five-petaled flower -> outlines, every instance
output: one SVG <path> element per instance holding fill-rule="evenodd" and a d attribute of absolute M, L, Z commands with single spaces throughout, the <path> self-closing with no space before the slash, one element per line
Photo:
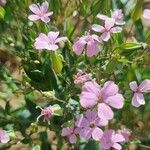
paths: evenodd
<path fill-rule="evenodd" d="M 92 30 L 96 31 L 94 32 L 98 32 L 102 33 L 101 37 L 104 42 L 105 40 L 105 42 L 109 40 L 111 36 L 111 33 L 118 33 L 122 31 L 122 28 L 118 26 L 114 26 L 115 24 L 115 19 L 111 18 L 109 18 L 105 20 L 105 22 L 104 27 L 100 25 L 96 24 L 93 24 L 92 26 Z"/>
<path fill-rule="evenodd" d="M 45 49 L 49 50 L 54 51 L 58 49 L 58 45 L 57 44 L 62 41 L 66 41 L 67 39 L 67 37 L 57 37 L 59 36 L 59 32 L 55 32 L 51 31 L 47 34 L 49 35 L 43 34 L 45 33 L 40 33 L 38 37 L 35 39 L 35 43 L 34 44 L 35 48 L 41 50 Z"/>
<path fill-rule="evenodd" d="M 0 142 L 3 143 L 7 143 L 10 139 L 8 134 L 5 130 L 1 129 L 0 130 Z"/>
<path fill-rule="evenodd" d="M 87 140 L 91 138 L 91 137 L 96 140 L 100 140 L 101 136 L 102 138 L 103 131 L 98 127 L 101 126 L 105 126 L 109 123 L 107 122 L 109 121 L 98 118 L 97 113 L 97 111 L 95 110 L 87 110 L 85 116 L 81 116 L 77 117 L 76 124 L 76 126 L 80 128 L 80 133 L 79 131 L 80 136 Z"/>
<path fill-rule="evenodd" d="M 47 121 L 50 125 L 50 120 L 49 120 L 53 114 L 54 112 L 53 107 L 51 105 L 43 109 L 42 107 L 38 106 L 35 108 L 40 108 L 41 110 L 41 114 L 37 117 L 37 121 L 39 121 L 39 118 L 43 117 L 43 121 L 46 122 Z"/>
<path fill-rule="evenodd" d="M 138 86 L 136 81 L 134 81 L 130 82 L 130 87 L 131 89 L 134 93 L 132 100 L 132 105 L 136 107 L 140 107 L 138 106 L 143 105 L 145 104 L 144 95 L 143 97 L 143 92 L 148 92 L 150 89 L 150 80 L 148 79 L 145 80 Z"/>
<path fill-rule="evenodd" d="M 90 57 L 91 57 L 98 54 L 100 50 L 100 44 L 102 43 L 100 38 L 96 35 L 95 34 L 91 35 L 90 34 L 83 36 L 79 38 L 80 39 L 76 41 L 73 45 L 73 50 L 77 55 L 81 55 L 83 52 L 84 51 L 87 56 Z"/>
<path fill-rule="evenodd" d="M 89 108 L 94 106 L 98 106 L 98 115 L 101 119 L 106 120 L 110 120 L 112 119 L 114 114 L 113 113 L 112 108 L 111 110 L 110 106 L 117 109 L 121 109 L 122 108 L 124 103 L 124 99 L 122 95 L 118 93 L 119 91 L 118 86 L 112 81 L 107 81 L 104 85 L 102 89 L 95 81 L 90 81 L 85 83 L 82 89 L 82 92 L 80 96 L 80 102 L 81 106 L 85 108 Z"/>
<path fill-rule="evenodd" d="M 49 6 L 48 2 L 43 2 L 41 5 L 37 4 L 33 4 L 29 6 L 29 9 L 35 14 L 29 15 L 28 19 L 29 17 L 29 20 L 34 21 L 38 20 L 42 20 L 43 22 L 48 23 L 50 20 L 50 16 L 54 13 L 52 12 L 48 12 L 48 6 Z"/>
<path fill-rule="evenodd" d="M 100 140 L 100 146 L 102 149 L 109 150 L 111 148 L 113 148 L 117 150 L 121 150 L 122 148 L 122 146 L 118 143 L 121 143 L 125 141 L 124 137 L 121 135 L 123 134 L 115 133 L 115 131 L 111 130 L 107 130 L 105 131 L 104 132 L 102 138 Z"/>
<path fill-rule="evenodd" d="M 76 143 L 77 139 L 77 135 L 79 132 L 79 128 L 77 128 L 73 126 L 69 127 L 67 127 L 62 129 L 62 133 L 61 134 L 62 136 L 66 136 L 71 144 L 72 144 Z"/>

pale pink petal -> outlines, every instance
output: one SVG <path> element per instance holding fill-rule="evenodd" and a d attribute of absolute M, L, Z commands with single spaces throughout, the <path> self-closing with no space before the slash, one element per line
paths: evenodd
<path fill-rule="evenodd" d="M 46 1 L 44 2 L 43 2 L 40 8 L 40 9 L 42 13 L 46 13 L 48 10 L 49 5 L 47 1 Z"/>
<path fill-rule="evenodd" d="M 150 80 L 149 79 L 145 79 L 139 86 L 140 93 L 141 92 L 146 92 L 150 90 Z"/>
<path fill-rule="evenodd" d="M 55 42 L 55 41 L 57 38 L 59 34 L 59 32 L 55 32 L 51 31 L 48 33 L 49 40 L 53 42 Z"/>
<path fill-rule="evenodd" d="M 104 32 L 105 30 L 105 28 L 104 27 L 100 25 L 95 24 L 93 25 L 92 26 L 92 30 L 96 31 L 97 32 Z"/>
<path fill-rule="evenodd" d="M 4 144 L 8 142 L 10 139 L 8 133 L 4 130 L 0 130 L 0 139 L 1 143 L 5 143 Z"/>
<path fill-rule="evenodd" d="M 29 6 L 29 8 L 33 13 L 38 14 L 40 13 L 40 10 L 38 6 L 39 5 L 33 4 Z"/>
<path fill-rule="evenodd" d="M 118 33 L 122 31 L 122 28 L 117 26 L 118 27 L 115 27 L 111 28 L 110 32 L 114 33 Z"/>
<path fill-rule="evenodd" d="M 108 124 L 108 120 L 106 119 L 101 119 L 99 118 L 95 120 L 95 125 L 100 126 L 106 126 Z"/>
<path fill-rule="evenodd" d="M 81 137 L 82 137 L 86 140 L 90 139 L 93 131 L 94 130 L 88 127 L 81 129 L 80 133 L 79 133 Z"/>
<path fill-rule="evenodd" d="M 113 130 L 108 130 L 104 131 L 104 132 L 101 139 L 100 140 L 100 147 L 103 149 L 110 149 L 113 145 L 114 143 L 111 141 L 112 135 L 114 132 Z"/>
<path fill-rule="evenodd" d="M 112 18 L 117 19 L 122 19 L 123 15 L 122 10 L 120 9 L 118 9 L 112 12 Z"/>
<path fill-rule="evenodd" d="M 103 34 L 101 36 L 102 40 L 107 42 L 110 38 L 110 32 L 103 32 Z"/>
<path fill-rule="evenodd" d="M 69 140 L 71 144 L 72 144 L 76 143 L 77 139 L 77 138 L 75 134 L 71 134 L 69 137 Z"/>
<path fill-rule="evenodd" d="M 58 43 L 62 41 L 64 41 L 64 42 L 68 40 L 68 38 L 66 37 L 61 37 L 56 39 L 56 43 Z"/>
<path fill-rule="evenodd" d="M 92 138 L 98 141 L 100 140 L 103 134 L 103 132 L 100 128 L 96 127 L 96 129 L 95 127 L 92 133 Z"/>
<path fill-rule="evenodd" d="M 51 18 L 45 16 L 41 17 L 41 19 L 43 22 L 47 23 L 51 20 L 49 19 Z"/>
<path fill-rule="evenodd" d="M 99 103 L 98 106 L 98 116 L 102 119 L 111 120 L 112 119 L 114 115 L 113 112 L 109 106 L 104 103 Z"/>
<path fill-rule="evenodd" d="M 42 42 L 38 41 L 40 42 L 36 41 L 34 44 L 35 48 L 39 50 L 45 49 L 49 47 L 48 43 L 46 42 Z"/>
<path fill-rule="evenodd" d="M 39 20 L 41 18 L 37 15 L 29 15 L 28 18 L 29 20 L 34 21 Z"/>
<path fill-rule="evenodd" d="M 102 89 L 102 95 L 103 99 L 105 99 L 110 96 L 112 96 L 118 93 L 119 89 L 117 85 L 112 81 L 107 81 L 106 83 L 105 81 L 104 87 Z"/>
<path fill-rule="evenodd" d="M 135 92 L 137 91 L 138 87 L 138 86 L 136 81 L 132 81 L 132 83 L 131 81 L 129 85 L 131 90 Z"/>
<path fill-rule="evenodd" d="M 110 106 L 114 108 L 119 109 L 123 108 L 124 103 L 124 99 L 122 95 L 120 94 L 116 94 L 116 95 L 108 97 L 105 101 L 105 103 L 106 103 Z"/>
<path fill-rule="evenodd" d="M 82 116 L 79 117 L 78 116 L 75 123 L 77 127 L 85 127 L 89 126 L 89 121 L 85 118 Z"/>
<path fill-rule="evenodd" d="M 98 99 L 95 94 L 90 93 L 86 92 L 82 92 L 82 94 L 80 96 L 80 102 L 81 106 L 85 108 L 92 107 L 96 105 L 98 101 Z"/>
<path fill-rule="evenodd" d="M 100 93 L 101 87 L 94 81 L 88 81 L 90 82 L 86 82 L 83 87 L 82 90 L 83 91 L 89 92 L 94 94 L 98 97 Z"/>
<path fill-rule="evenodd" d="M 98 18 L 102 20 L 107 20 L 109 17 L 105 15 L 101 14 L 98 14 L 97 17 Z"/>
<path fill-rule="evenodd" d="M 98 54 L 100 50 L 98 47 L 97 43 L 93 41 L 89 41 L 87 44 L 87 48 L 86 55 L 89 57 L 91 57 Z"/>
<path fill-rule="evenodd" d="M 150 9 L 145 9 L 143 13 L 143 17 L 146 19 L 150 19 Z"/>
<path fill-rule="evenodd" d="M 78 55 L 80 55 L 82 53 L 86 43 L 85 41 L 79 39 L 78 41 L 74 43 L 73 47 L 73 51 Z"/>
<path fill-rule="evenodd" d="M 102 43 L 102 41 L 100 37 L 94 34 L 92 36 L 93 39 L 100 43 Z"/>
<path fill-rule="evenodd" d="M 53 15 L 53 12 L 49 12 L 43 15 L 46 17 L 51 17 L 49 16 Z"/>
<path fill-rule="evenodd" d="M 112 140 L 114 143 L 121 142 L 125 141 L 125 139 L 122 134 L 113 134 L 112 136 Z"/>
<path fill-rule="evenodd" d="M 73 128 L 67 127 L 68 128 L 63 128 L 62 131 L 61 135 L 63 136 L 67 136 L 71 134 L 73 132 Z"/>
<path fill-rule="evenodd" d="M 116 143 L 114 143 L 112 147 L 117 150 L 121 150 L 122 148 L 122 146 L 120 144 Z"/>
<path fill-rule="evenodd" d="M 138 106 L 143 105 L 145 104 L 145 102 L 143 94 L 139 93 L 135 93 L 132 99 L 132 105 L 136 107 L 140 107 Z"/>
<path fill-rule="evenodd" d="M 115 23 L 117 25 L 124 25 L 125 23 L 125 21 L 121 20 L 116 20 Z"/>
<path fill-rule="evenodd" d="M 53 44 L 49 44 L 46 48 L 45 46 L 45 49 L 54 51 L 58 49 L 59 48 L 58 45 Z"/>
<path fill-rule="evenodd" d="M 89 122 L 93 122 L 97 117 L 97 111 L 93 110 L 87 110 L 86 113 L 86 117 Z"/>
<path fill-rule="evenodd" d="M 106 30 L 110 30 L 114 25 L 115 23 L 115 19 L 111 18 L 108 18 L 105 22 L 105 26 Z"/>

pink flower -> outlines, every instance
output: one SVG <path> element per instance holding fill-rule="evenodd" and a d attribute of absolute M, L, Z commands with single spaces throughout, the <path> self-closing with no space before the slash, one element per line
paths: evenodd
<path fill-rule="evenodd" d="M 38 108 L 42 109 L 41 110 L 41 114 L 37 117 L 37 121 L 39 121 L 39 118 L 43 117 L 43 121 L 45 122 L 46 121 L 50 124 L 49 118 L 50 119 L 54 112 L 52 106 L 51 106 L 44 108 L 44 109 L 39 106 L 35 107 Z"/>
<path fill-rule="evenodd" d="M 130 135 L 131 137 L 131 131 L 130 131 L 127 129 L 121 129 L 123 130 L 118 130 L 117 133 L 122 134 L 123 138 L 124 136 L 125 142 L 126 142 L 130 141 L 129 140 Z"/>
<path fill-rule="evenodd" d="M 48 2 L 44 1 L 46 2 L 43 2 L 41 6 L 38 4 L 33 4 L 29 6 L 29 8 L 34 14 L 29 16 L 29 18 L 28 16 L 29 20 L 34 21 L 38 20 L 42 20 L 43 22 L 48 23 L 50 20 L 50 16 L 54 13 L 52 12 L 48 12 L 48 6 L 49 6 Z"/>
<path fill-rule="evenodd" d="M 144 97 L 142 93 L 144 92 L 148 92 L 150 89 L 150 80 L 148 79 L 145 80 L 138 86 L 136 82 L 137 81 L 134 81 L 130 82 L 130 87 L 133 92 L 134 90 L 134 94 L 132 100 L 132 105 L 136 107 L 139 107 L 140 105 L 144 105 L 145 103 Z"/>
<path fill-rule="evenodd" d="M 143 12 L 143 17 L 146 19 L 150 19 L 150 9 L 145 9 Z"/>
<path fill-rule="evenodd" d="M 111 120 L 113 117 L 113 112 L 110 106 L 117 109 L 121 109 L 122 108 L 124 103 L 124 99 L 122 95 L 118 93 L 119 90 L 117 85 L 112 81 L 107 81 L 104 85 L 102 89 L 95 81 L 90 81 L 85 83 L 82 89 L 82 92 L 80 96 L 80 103 L 82 107 L 87 108 L 95 106 L 98 106 L 98 115 L 101 119 L 106 120 Z"/>
<path fill-rule="evenodd" d="M 116 25 L 124 25 L 125 23 L 123 20 L 123 14 L 121 9 L 118 9 L 112 12 L 112 17 L 110 18 L 114 19 Z M 105 20 L 109 19 L 109 17 L 105 15 L 101 14 L 99 14 L 96 16 L 100 19 Z"/>
<path fill-rule="evenodd" d="M 121 150 L 122 148 L 120 144 L 118 143 L 122 142 L 126 141 L 125 140 L 123 136 L 121 135 L 123 134 L 115 133 L 115 131 L 111 130 L 106 130 L 103 134 L 102 138 L 100 140 L 100 147 L 103 149 L 107 150 L 111 148 L 113 148 L 117 150 Z"/>
<path fill-rule="evenodd" d="M 10 140 L 9 136 L 5 130 L 0 129 L 0 139 L 1 143 L 6 143 Z"/>
<path fill-rule="evenodd" d="M 52 32 L 52 31 L 47 34 L 49 35 L 43 34 L 45 33 L 40 33 L 39 36 L 35 39 L 35 43 L 34 44 L 35 48 L 40 50 L 45 49 L 54 51 L 58 49 L 58 45 L 57 45 L 59 42 L 67 40 L 67 38 L 65 37 L 58 37 L 59 33 L 60 32 Z"/>
<path fill-rule="evenodd" d="M 85 54 L 89 57 L 91 57 L 98 54 L 100 50 L 99 43 L 101 43 L 101 42 L 100 38 L 96 35 L 92 34 L 94 35 L 87 35 L 83 36 L 80 38 L 79 39 L 79 40 L 75 42 L 73 46 L 73 50 L 77 55 L 81 55 L 81 54 L 85 49 Z"/>
<path fill-rule="evenodd" d="M 71 144 L 72 144 L 76 143 L 77 139 L 77 134 L 79 133 L 79 129 L 74 127 L 66 127 L 68 128 L 63 128 L 62 131 L 61 135 L 64 136 L 66 136 Z"/>
<path fill-rule="evenodd" d="M 82 84 L 86 82 L 87 81 L 92 80 L 92 76 L 91 78 L 90 74 L 87 74 L 81 70 L 78 70 L 77 74 L 74 76 L 75 80 L 74 81 L 75 84 Z"/>
<path fill-rule="evenodd" d="M 0 0 L 0 4 L 1 6 L 5 6 L 7 2 L 7 0 Z"/>
<path fill-rule="evenodd" d="M 102 138 L 103 131 L 97 126 L 104 126 L 108 124 L 108 121 L 107 120 L 103 120 L 98 118 L 97 113 L 95 110 L 87 110 L 85 116 L 81 116 L 77 118 L 76 125 L 78 127 L 81 129 L 79 133 L 81 137 L 85 138 L 87 140 L 91 138 L 91 137 L 96 140 L 100 140 L 101 136 Z"/>
<path fill-rule="evenodd" d="M 109 19 L 105 20 L 105 24 L 104 27 L 100 25 L 96 24 L 92 25 L 92 28 L 94 31 L 102 33 L 101 37 L 103 41 L 108 41 L 110 39 L 111 35 L 111 33 L 118 33 L 122 31 L 122 28 L 118 26 L 115 26 L 114 28 L 115 20 L 111 18 L 107 18 Z"/>

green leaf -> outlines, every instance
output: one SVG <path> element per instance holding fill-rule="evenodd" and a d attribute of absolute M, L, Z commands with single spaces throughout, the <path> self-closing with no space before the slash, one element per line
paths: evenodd
<path fill-rule="evenodd" d="M 106 68 L 106 72 L 107 74 L 111 74 L 114 70 L 117 63 L 117 58 L 112 58 L 108 64 L 107 64 Z"/>
<path fill-rule="evenodd" d="M 1 5 L 0 7 L 0 19 L 4 19 L 5 14 L 5 10 Z"/>
<path fill-rule="evenodd" d="M 95 142 L 97 141 L 89 140 L 87 144 L 85 145 L 84 150 L 101 150 L 99 146 L 99 143 Z"/>
<path fill-rule="evenodd" d="M 54 111 L 54 115 L 58 116 L 62 116 L 63 114 L 63 109 L 57 104 L 53 105 L 52 107 Z"/>
<path fill-rule="evenodd" d="M 137 49 L 142 48 L 142 44 L 140 43 L 139 43 L 128 42 L 124 44 L 123 47 L 125 50 L 133 50 Z"/>
<path fill-rule="evenodd" d="M 52 62 L 52 66 L 55 72 L 57 73 L 61 73 L 63 66 L 63 62 L 62 64 L 63 58 L 63 56 L 62 55 L 57 53 L 58 52 L 52 52 L 51 55 Z"/>
<path fill-rule="evenodd" d="M 132 16 L 133 21 L 137 21 L 139 18 L 140 20 L 140 18 L 142 14 L 142 12 L 143 0 L 137 0 L 135 7 L 131 13 L 131 18 Z"/>

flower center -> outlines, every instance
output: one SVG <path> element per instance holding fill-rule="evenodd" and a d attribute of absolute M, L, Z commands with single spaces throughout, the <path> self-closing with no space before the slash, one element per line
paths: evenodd
<path fill-rule="evenodd" d="M 98 96 L 98 102 L 101 103 L 102 103 L 103 99 L 102 101 L 102 96 Z"/>
<path fill-rule="evenodd" d="M 93 124 L 92 122 L 90 125 L 90 128 L 94 128 L 95 126 L 94 122 Z"/>

